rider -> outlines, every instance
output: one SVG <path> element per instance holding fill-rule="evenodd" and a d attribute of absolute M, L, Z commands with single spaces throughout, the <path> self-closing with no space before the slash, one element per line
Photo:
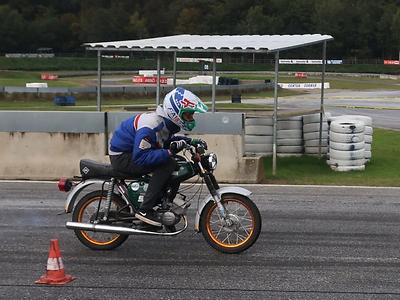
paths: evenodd
<path fill-rule="evenodd" d="M 196 125 L 193 116 L 194 112 L 203 113 L 208 110 L 207 106 L 193 93 L 178 86 L 166 95 L 162 105 L 158 106 L 155 112 L 136 114 L 121 123 L 112 136 L 109 152 L 111 164 L 114 170 L 136 176 L 152 173 L 147 190 L 142 203 L 135 217 L 150 225 L 161 226 L 160 220 L 153 208 L 161 198 L 163 189 L 172 173 L 176 168 L 176 162 L 172 156 L 185 148 L 187 142 L 193 145 L 202 144 L 206 147 L 206 143 L 200 139 L 193 139 L 182 136 L 174 136 L 182 129 L 190 132 Z"/>

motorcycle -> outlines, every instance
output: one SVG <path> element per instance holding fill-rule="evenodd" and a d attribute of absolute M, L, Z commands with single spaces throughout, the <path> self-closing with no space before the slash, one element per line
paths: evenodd
<path fill-rule="evenodd" d="M 157 236 L 176 236 L 188 228 L 187 211 L 193 199 L 198 195 L 200 200 L 201 192 L 204 182 L 210 194 L 198 202 L 194 228 L 196 232 L 201 232 L 204 238 L 210 246 L 223 253 L 239 253 L 249 248 L 256 242 L 261 230 L 261 217 L 258 208 L 250 198 L 251 192 L 246 189 L 234 186 L 220 187 L 214 176 L 213 172 L 217 166 L 217 157 L 215 153 L 206 153 L 203 145 L 192 146 L 187 144 L 181 155 L 174 155 L 178 166 L 173 173 L 158 205 L 154 208 L 162 222 L 162 227 L 156 227 L 145 224 L 135 217 L 135 213 L 139 208 L 148 185 L 150 175 L 135 177 L 117 172 L 110 165 L 84 159 L 80 160 L 80 170 L 81 176 L 60 179 L 58 185 L 60 191 L 69 192 L 65 204 L 65 213 L 72 213 L 72 221 L 66 223 L 66 228 L 74 230 L 76 237 L 87 247 L 94 250 L 108 250 L 115 249 L 126 241 L 129 235 L 139 234 Z M 201 180 L 201 185 L 190 199 L 184 193 L 189 187 L 180 188 L 180 183 L 196 176 Z M 87 193 L 78 200 L 79 195 L 90 186 L 100 184 L 101 188 Z M 192 187 L 199 186 L 192 183 Z"/>

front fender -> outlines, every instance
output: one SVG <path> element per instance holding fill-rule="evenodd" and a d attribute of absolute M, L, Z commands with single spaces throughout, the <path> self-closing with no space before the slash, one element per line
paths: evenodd
<path fill-rule="evenodd" d="M 245 188 L 233 186 L 227 186 L 229 187 L 224 187 L 217 190 L 218 194 L 221 198 L 223 194 L 231 193 L 243 195 L 243 196 L 248 197 L 253 193 Z M 214 201 L 211 195 L 208 196 L 202 200 L 198 207 L 198 209 L 196 213 L 195 224 L 195 231 L 198 232 L 200 231 L 199 223 L 202 212 L 207 203 L 211 201 Z"/>
<path fill-rule="evenodd" d="M 81 182 L 72 188 L 67 197 L 65 204 L 65 212 L 69 214 L 72 210 L 74 206 L 74 204 L 81 191 L 87 187 L 94 184 L 103 184 L 104 180 L 96 179 L 92 179 L 90 180 L 86 180 Z"/>

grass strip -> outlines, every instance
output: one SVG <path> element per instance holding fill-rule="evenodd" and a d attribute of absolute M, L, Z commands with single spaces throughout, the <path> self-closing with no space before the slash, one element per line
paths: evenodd
<path fill-rule="evenodd" d="M 277 158 L 277 172 L 276 176 L 272 176 L 272 157 L 268 157 L 264 158 L 265 183 L 288 184 L 307 184 L 357 186 L 400 186 L 400 132 L 398 131 L 379 129 L 375 128 L 373 136 L 372 153 L 372 158 L 370 162 L 366 164 L 365 171 L 338 172 L 331 170 L 326 163 L 326 159 L 321 159 L 311 156 Z"/>

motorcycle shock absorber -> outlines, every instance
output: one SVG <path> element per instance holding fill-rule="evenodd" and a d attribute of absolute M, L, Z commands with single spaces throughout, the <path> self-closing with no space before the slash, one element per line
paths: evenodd
<path fill-rule="evenodd" d="M 110 184 L 109 184 L 107 192 L 107 195 L 105 209 L 103 219 L 103 221 L 106 221 L 108 218 L 109 211 L 111 206 L 111 200 L 115 182 L 115 179 L 113 178 L 111 178 Z"/>

